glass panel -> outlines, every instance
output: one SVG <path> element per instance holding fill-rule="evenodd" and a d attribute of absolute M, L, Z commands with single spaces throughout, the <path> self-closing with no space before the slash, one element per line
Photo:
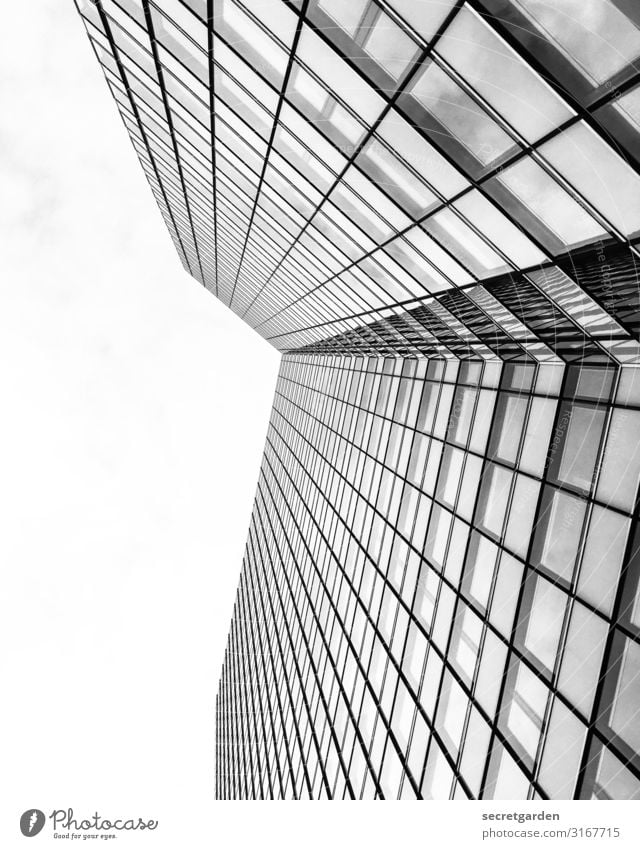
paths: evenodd
<path fill-rule="evenodd" d="M 543 517 L 546 513 L 546 529 L 542 551 L 539 557 L 540 563 L 568 582 L 572 580 L 573 571 L 581 535 L 586 503 L 576 497 L 554 489 L 550 505 L 545 507 Z"/>
<path fill-rule="evenodd" d="M 304 25 L 296 54 L 297 58 L 313 71 L 333 93 L 351 108 L 367 124 L 372 124 L 379 116 L 384 106 L 384 101 L 331 47 L 327 45 L 308 27 Z"/>
<path fill-rule="evenodd" d="M 444 209 L 426 220 L 422 226 L 442 244 L 449 250 L 475 275 L 481 279 L 493 275 L 499 270 L 503 270 L 507 268 L 503 259 L 480 237 L 450 209 Z"/>
<path fill-rule="evenodd" d="M 395 79 L 399 79 L 414 59 L 417 53 L 417 45 L 400 27 L 396 25 L 388 15 L 380 13 L 369 31 L 363 43 L 363 47 L 367 54 Z"/>
<path fill-rule="evenodd" d="M 384 139 L 397 156 L 401 157 L 421 175 L 428 176 L 429 183 L 446 198 L 458 193 L 468 186 L 468 181 L 395 110 L 391 110 L 382 121 L 377 130 L 378 135 Z"/>
<path fill-rule="evenodd" d="M 530 240 L 487 199 L 476 190 L 468 193 L 453 205 L 475 227 L 518 267 L 522 268 L 545 261 L 546 257 Z"/>
<path fill-rule="evenodd" d="M 524 475 L 518 474 L 516 480 L 505 537 L 505 546 L 525 559 L 528 548 L 535 511 L 540 483 Z"/>
<path fill-rule="evenodd" d="M 216 32 L 237 50 L 250 65 L 265 76 L 276 85 L 280 86 L 287 66 L 288 54 L 240 8 L 229 0 L 215 0 L 214 13 L 214 24 Z"/>
<path fill-rule="evenodd" d="M 430 41 L 456 1 L 457 0 L 408 0 L 393 0 L 390 4 L 425 40 Z"/>
<path fill-rule="evenodd" d="M 605 232 L 600 226 L 554 179 L 528 156 L 514 165 L 504 170 L 497 179 L 555 234 L 562 241 L 567 245 L 572 245 L 601 236 Z"/>
<path fill-rule="evenodd" d="M 605 416 L 604 410 L 581 404 L 574 404 L 562 412 L 559 426 L 565 428 L 560 457 L 555 457 L 551 469 L 556 479 L 578 487 L 588 492 L 591 488 Z"/>
<path fill-rule="evenodd" d="M 605 621 L 577 601 L 573 607 L 559 678 L 559 687 L 563 694 L 567 696 L 573 705 L 581 711 L 585 717 L 589 717 L 600 672 L 602 657 L 609 627 Z"/>
<path fill-rule="evenodd" d="M 498 466 L 492 465 L 483 485 L 482 506 L 482 523 L 485 528 L 497 536 L 501 535 L 504 521 L 513 473 Z"/>
<path fill-rule="evenodd" d="M 547 736 L 540 771 L 540 781 L 550 799 L 572 799 L 584 747 L 586 727 L 556 698 L 547 731 Z"/>
<path fill-rule="evenodd" d="M 450 77 L 434 62 L 427 62 L 423 71 L 412 83 L 408 91 L 417 101 L 435 117 L 438 122 L 484 167 L 515 146 L 514 140 Z"/>
<path fill-rule="evenodd" d="M 474 12 L 465 6 L 459 12 L 437 45 L 437 52 L 444 58 L 530 143 L 545 135 L 572 116 L 573 112 L 511 48 Z"/>
<path fill-rule="evenodd" d="M 544 684 L 522 661 L 518 667 L 516 680 L 507 714 L 506 723 L 507 727 L 513 734 L 517 745 L 523 747 L 532 760 L 535 758 L 540 736 L 549 691 Z"/>
<path fill-rule="evenodd" d="M 532 400 L 526 434 L 521 457 L 520 465 L 523 471 L 529 472 L 538 476 L 542 474 L 549 444 L 549 440 L 552 428 L 556 404 L 555 400 L 534 397 Z"/>
<path fill-rule="evenodd" d="M 528 618 L 524 646 L 551 672 L 554 667 L 568 598 L 562 591 L 545 579 L 538 577 L 536 580 L 534 593 Z"/>
<path fill-rule="evenodd" d="M 341 0 L 318 0 L 318 6 L 338 23 L 341 28 L 345 30 L 351 37 L 355 37 L 357 31 L 365 11 L 370 4 L 370 0 L 352 0 L 348 4 Z"/>
<path fill-rule="evenodd" d="M 630 511 L 634 503 L 640 474 L 640 450 L 637 443 L 640 426 L 640 412 L 636 410 L 614 409 L 611 420 L 597 493 L 599 499 L 618 507 Z"/>
<path fill-rule="evenodd" d="M 506 395 L 499 402 L 494 426 L 496 435 L 493 452 L 494 456 L 510 463 L 516 463 L 524 421 L 527 409 L 527 399 L 513 395 Z"/>
<path fill-rule="evenodd" d="M 620 800 L 627 799 L 640 799 L 640 782 L 611 751 L 603 747 L 596 779 L 596 790 L 600 791 L 597 798 L 602 798 L 601 791 L 605 792 L 605 798 Z"/>
<path fill-rule="evenodd" d="M 322 85 L 300 66 L 295 65 L 289 82 L 288 95 L 290 99 L 320 131 L 340 145 L 346 144 L 354 146 L 360 141 L 364 134 L 364 127 L 330 94 L 326 88 Z"/>
<path fill-rule="evenodd" d="M 542 146 L 539 151 L 588 201 L 624 235 L 631 235 L 640 228 L 640 176 L 628 165 L 588 126 L 580 122 Z"/>
<path fill-rule="evenodd" d="M 621 667 L 616 689 L 610 723 L 611 728 L 636 752 L 640 751 L 640 723 L 638 719 L 640 700 L 640 644 L 627 639 L 624 646 Z"/>
<path fill-rule="evenodd" d="M 605 509 L 597 504 L 593 506 L 578 582 L 578 591 L 579 595 L 607 614 L 611 612 L 616 592 L 630 525 L 630 520 L 613 511 Z"/>
<path fill-rule="evenodd" d="M 613 102 L 613 108 L 621 115 L 638 131 L 640 131 L 640 86 L 637 86 Z"/>
<path fill-rule="evenodd" d="M 376 139 L 372 139 L 365 147 L 356 162 L 377 184 L 381 188 L 394 198 L 413 218 L 422 217 L 438 200 L 431 190 L 385 146 L 379 143 Z"/>
<path fill-rule="evenodd" d="M 610 0 L 565 0 L 561 3 L 551 3 L 546 0 L 510 0 L 518 6 L 544 36 L 554 43 L 572 64 L 595 84 L 601 84 L 623 68 L 640 54 L 640 32 L 630 19 Z"/>
<path fill-rule="evenodd" d="M 490 622 L 510 641 L 515 611 L 522 582 L 523 564 L 515 558 L 505 552 L 501 558 L 490 611 Z"/>

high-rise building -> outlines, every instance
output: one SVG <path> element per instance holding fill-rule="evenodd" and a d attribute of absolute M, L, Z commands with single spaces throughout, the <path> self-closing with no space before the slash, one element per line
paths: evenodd
<path fill-rule="evenodd" d="M 637 508 L 640 456 L 639 236 L 640 232 L 640 6 L 622 0 L 83 0 L 78 9 L 184 268 L 283 353 L 217 702 L 216 795 L 221 798 L 640 798 L 640 543 Z"/>

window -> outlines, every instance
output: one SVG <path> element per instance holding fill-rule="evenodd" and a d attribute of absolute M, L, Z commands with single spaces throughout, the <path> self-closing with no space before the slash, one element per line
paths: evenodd
<path fill-rule="evenodd" d="M 609 723 L 612 729 L 636 752 L 640 751 L 640 724 L 638 720 L 638 710 L 640 703 L 640 644 L 627 638 L 624 643 L 619 674 Z"/>
<path fill-rule="evenodd" d="M 524 647 L 551 672 L 554 667 L 568 599 L 563 592 L 544 578 L 537 577 L 533 579 L 534 589 L 526 622 L 526 631 L 524 639 Z"/>
<path fill-rule="evenodd" d="M 523 749 L 528 756 L 531 766 L 535 759 L 543 724 L 549 692 L 545 685 L 524 663 L 520 662 L 517 667 L 514 681 L 507 691 L 511 690 L 510 696 L 505 712 L 505 724 L 510 734 L 514 746 L 519 749 Z"/>
<path fill-rule="evenodd" d="M 560 690 L 585 717 L 589 719 L 600 670 L 602 657 L 609 627 L 606 622 L 579 602 L 575 602 L 571 616 L 558 684 Z"/>
<path fill-rule="evenodd" d="M 573 246 L 589 240 L 593 240 L 604 234 L 604 230 L 547 172 L 530 157 L 525 157 L 513 165 L 505 169 L 496 180 L 501 185 L 507 189 L 515 199 L 519 200 L 524 206 L 562 245 Z M 515 214 L 527 227 L 528 223 L 522 213 L 511 203 Z M 546 243 L 552 250 L 556 248 L 556 244 L 547 237 Z M 538 237 L 544 239 L 545 233 L 541 231 Z"/>
<path fill-rule="evenodd" d="M 627 409 L 613 409 L 597 492 L 597 497 L 607 503 L 630 512 L 634 505 L 640 472 L 640 449 L 637 444 L 637 437 L 640 427 L 640 411 Z"/>
<path fill-rule="evenodd" d="M 364 147 L 356 162 L 381 189 L 385 191 L 416 219 L 426 213 L 438 200 L 429 187 L 391 151 L 376 139 L 372 139 Z"/>
<path fill-rule="evenodd" d="M 428 176 L 428 180 L 431 186 L 446 198 L 450 198 L 468 186 L 468 181 L 393 108 L 384 118 L 377 129 L 377 133 L 391 149 L 420 175 Z"/>
<path fill-rule="evenodd" d="M 579 71 L 595 85 L 604 83 L 640 55 L 640 31 L 612 0 L 566 0 L 562 4 L 546 2 L 542 0 L 511 0 L 526 16 L 543 36 L 549 39 Z"/>
<path fill-rule="evenodd" d="M 578 579 L 578 594 L 604 613 L 609 614 L 612 609 L 625 550 L 631 520 L 615 512 L 594 504 L 592 511 Z"/>
<path fill-rule="evenodd" d="M 571 116 L 573 112 L 542 80 L 476 13 L 464 5 L 437 44 L 436 51 L 451 65 L 530 143 L 545 135 Z"/>
<path fill-rule="evenodd" d="M 507 267 L 505 261 L 450 208 L 446 208 L 427 219 L 422 225 L 430 234 L 446 248 L 467 268 L 480 279 L 492 276 L 499 270 Z"/>
<path fill-rule="evenodd" d="M 492 452 L 493 456 L 509 463 L 515 464 L 517 459 L 523 426 L 527 409 L 527 398 L 508 394 L 500 398 L 495 420 Z"/>
<path fill-rule="evenodd" d="M 572 581 L 575 563 L 581 536 L 586 507 L 586 503 L 576 497 L 555 489 L 547 488 L 543 500 L 533 554 L 533 559 L 568 583 Z"/>
<path fill-rule="evenodd" d="M 504 468 L 491 464 L 485 472 L 479 506 L 479 516 L 484 528 L 498 537 L 501 536 L 503 524 L 506 516 L 507 506 L 513 474 Z"/>
<path fill-rule="evenodd" d="M 364 71 L 378 87 L 389 90 L 391 81 L 397 83 L 417 56 L 418 46 L 415 40 L 374 2 L 359 0 L 346 4 L 337 0 L 318 0 L 309 8 L 308 15 L 323 30 L 339 49 Z M 331 22 L 337 23 L 339 28 L 331 26 Z"/>
<path fill-rule="evenodd" d="M 539 152 L 564 177 L 607 219 L 624 235 L 632 235 L 640 229 L 640 176 L 629 166 L 588 126 L 581 122 L 576 124 L 539 148 Z"/>
<path fill-rule="evenodd" d="M 392 0 L 390 4 L 427 42 L 433 37 L 455 3 L 455 0 L 422 0 L 418 3 L 414 0 Z"/>
<path fill-rule="evenodd" d="M 583 752 L 586 733 L 586 727 L 556 698 L 551 714 L 540 769 L 540 782 L 551 799 L 572 799 Z"/>
<path fill-rule="evenodd" d="M 574 404 L 565 406 L 561 409 L 558 430 L 561 434 L 561 443 L 552 460 L 550 474 L 557 480 L 572 485 L 586 493 L 590 492 L 600 445 L 600 439 L 605 418 L 605 410 L 588 405 Z"/>
<path fill-rule="evenodd" d="M 527 555 L 538 496 L 539 483 L 524 475 L 517 474 L 505 536 L 505 546 L 523 558 Z"/>
<path fill-rule="evenodd" d="M 425 130 L 429 131 L 436 141 L 446 147 L 451 147 L 442 133 L 447 133 L 457 146 L 452 147 L 455 157 L 463 167 L 478 176 L 486 166 L 516 146 L 514 140 L 434 61 L 425 62 L 423 71 L 412 81 L 408 92 L 429 114 L 436 123 L 425 118 L 417 121 Z"/>

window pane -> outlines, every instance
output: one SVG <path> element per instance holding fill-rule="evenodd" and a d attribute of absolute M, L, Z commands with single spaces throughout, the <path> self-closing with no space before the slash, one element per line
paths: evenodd
<path fill-rule="evenodd" d="M 504 171 L 498 179 L 515 197 L 520 199 L 528 209 L 566 245 L 573 245 L 583 241 L 597 238 L 605 232 L 600 226 L 554 179 L 528 156 Z"/>
<path fill-rule="evenodd" d="M 370 3 L 370 0 L 352 0 L 348 3 L 343 2 L 343 0 L 318 0 L 318 6 L 336 21 L 350 36 L 354 37 L 362 19 L 365 10 Z"/>
<path fill-rule="evenodd" d="M 557 479 L 590 492 L 600 444 L 600 440 L 605 417 L 604 410 L 584 405 L 574 404 L 561 415 L 561 422 L 567 423 L 559 461 L 553 463 L 553 473 Z"/>
<path fill-rule="evenodd" d="M 539 151 L 574 187 L 624 235 L 631 235 L 640 228 L 640 176 L 628 165 L 590 128 L 580 122 L 542 146 Z"/>
<path fill-rule="evenodd" d="M 540 735 L 549 692 L 545 685 L 525 664 L 520 662 L 518 669 L 509 706 L 507 711 L 506 726 L 513 734 L 517 745 L 523 747 L 533 762 L 535 757 Z"/>
<path fill-rule="evenodd" d="M 394 0 L 389 4 L 427 41 L 432 38 L 454 4 L 455 0 L 407 0 Z M 340 0 L 343 4 L 345 0 Z"/>
<path fill-rule="evenodd" d="M 526 267 L 543 261 L 547 258 L 532 242 L 487 199 L 475 189 L 467 194 L 453 205 L 475 227 L 518 267 Z"/>
<path fill-rule="evenodd" d="M 553 708 L 547 732 L 547 736 L 540 769 L 540 782 L 551 799 L 572 799 L 583 751 L 587 728 L 556 698 Z"/>
<path fill-rule="evenodd" d="M 573 607 L 559 679 L 559 688 L 569 699 L 574 706 L 581 710 L 585 717 L 589 717 L 600 672 L 601 662 L 608 631 L 607 623 L 578 602 Z"/>
<path fill-rule="evenodd" d="M 420 174 L 428 178 L 429 183 L 447 199 L 466 188 L 468 184 L 466 179 L 396 111 L 391 110 L 380 123 L 377 132 L 380 137 L 384 139 L 393 151 Z"/>
<path fill-rule="evenodd" d="M 578 70 L 596 84 L 601 84 L 623 68 L 640 54 L 640 32 L 628 17 L 609 0 L 565 0 L 561 3 L 552 3 L 547 0 L 510 0 L 518 6 L 540 31 L 556 45 Z"/>
<path fill-rule="evenodd" d="M 581 535 L 586 503 L 576 497 L 553 489 L 550 504 L 544 506 L 543 515 L 546 519 L 546 523 L 542 523 L 539 527 L 546 525 L 546 530 L 539 562 L 563 579 L 571 583 L 576 556 Z"/>
<path fill-rule="evenodd" d="M 436 50 L 528 141 L 532 142 L 545 135 L 571 116 L 573 112 L 542 80 L 476 13 L 464 6 L 447 29 L 444 36 L 437 45 Z"/>
<path fill-rule="evenodd" d="M 367 54 L 395 79 L 398 80 L 414 59 L 417 53 L 417 45 L 400 27 L 396 25 L 388 15 L 380 13 L 374 24 L 369 30 L 363 43 L 363 47 Z"/>
<path fill-rule="evenodd" d="M 614 409 L 611 420 L 598 488 L 598 498 L 622 509 L 631 510 L 635 499 L 640 473 L 640 448 L 638 444 L 638 434 L 640 430 L 640 412 L 635 410 Z"/>
<path fill-rule="evenodd" d="M 523 564 L 514 557 L 505 552 L 501 558 L 490 611 L 490 621 L 506 638 L 510 640 L 516 606 L 522 582 Z"/>
<path fill-rule="evenodd" d="M 507 268 L 503 259 L 459 217 L 450 209 L 445 209 L 426 220 L 422 226 L 444 246 L 449 249 L 458 260 L 475 275 L 480 278 L 491 276 L 498 270 Z"/>
<path fill-rule="evenodd" d="M 594 505 L 592 512 L 581 565 L 578 583 L 578 594 L 606 613 L 610 613 L 613 605 L 629 530 L 630 523 L 628 519 L 613 511 L 605 509 L 598 505 Z"/>
<path fill-rule="evenodd" d="M 627 639 L 624 647 L 621 667 L 618 680 L 610 722 L 611 728 L 636 752 L 640 751 L 640 724 L 638 717 L 640 702 L 640 644 Z"/>
<path fill-rule="evenodd" d="M 411 85 L 409 93 L 480 163 L 485 166 L 515 146 L 514 140 L 450 77 L 434 62 L 429 62 Z"/>
<path fill-rule="evenodd" d="M 483 485 L 483 491 L 481 499 L 481 518 L 483 526 L 497 536 L 501 536 L 513 474 L 507 470 L 498 466 L 492 465 Z"/>
<path fill-rule="evenodd" d="M 551 672 L 554 668 L 568 597 L 554 585 L 539 576 L 536 580 L 534 593 L 529 614 L 524 646 Z"/>
<path fill-rule="evenodd" d="M 520 443 L 522 429 L 527 408 L 527 398 L 511 395 L 506 395 L 500 401 L 498 407 L 494 426 L 496 434 L 494 452 L 494 456 L 511 463 L 515 463 Z"/>
<path fill-rule="evenodd" d="M 405 165 L 385 146 L 373 138 L 366 146 L 356 161 L 359 166 L 375 181 L 378 186 L 390 195 L 410 214 L 416 218 L 426 213 L 430 207 L 439 202 L 433 192 L 422 182 L 418 176 Z"/>
<path fill-rule="evenodd" d="M 524 475 L 518 474 L 516 480 L 505 537 L 505 545 L 524 559 L 528 549 L 538 496 L 540 483 Z"/>

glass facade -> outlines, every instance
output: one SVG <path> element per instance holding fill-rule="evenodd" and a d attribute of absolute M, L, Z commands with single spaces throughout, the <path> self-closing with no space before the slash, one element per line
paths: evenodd
<path fill-rule="evenodd" d="M 640 259 L 640 9 L 624 0 L 77 0 L 86 30 L 185 270 L 284 353 L 217 702 L 216 794 L 222 798 L 640 798 L 640 621 L 637 510 L 640 408 L 638 263 Z"/>

